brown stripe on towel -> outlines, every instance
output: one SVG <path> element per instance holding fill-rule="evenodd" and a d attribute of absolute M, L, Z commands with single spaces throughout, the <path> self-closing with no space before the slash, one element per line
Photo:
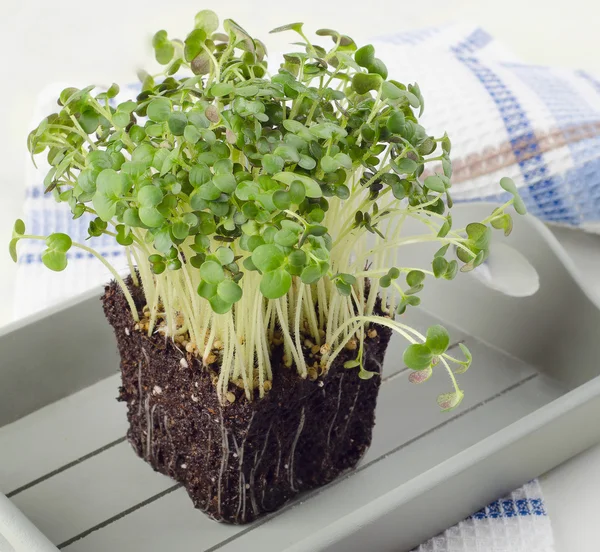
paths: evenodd
<path fill-rule="evenodd" d="M 472 154 L 452 162 L 453 171 L 452 182 L 456 184 L 495 172 L 515 164 L 532 158 L 540 154 L 552 151 L 564 146 L 587 139 L 600 136 L 600 121 L 592 123 L 568 126 L 563 128 L 555 128 L 542 134 L 527 136 L 517 139 L 514 143 L 504 142 L 495 148 L 486 148 L 480 153 Z M 441 171 L 441 163 L 424 171 L 424 177 Z"/>

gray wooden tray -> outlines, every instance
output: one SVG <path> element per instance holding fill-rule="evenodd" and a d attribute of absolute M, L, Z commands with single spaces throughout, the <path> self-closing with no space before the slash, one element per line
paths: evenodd
<path fill-rule="evenodd" d="M 434 397 L 450 388 L 442 372 L 423 385 L 411 385 L 401 359 L 405 344 L 394 337 L 386 358 L 373 444 L 357 469 L 326 487 L 304 495 L 281 510 L 246 527 L 216 524 L 194 509 L 184 490 L 137 458 L 125 440 L 126 423 L 124 406 L 115 401 L 119 379 L 114 339 L 100 309 L 99 290 L 0 332 L 0 490 L 60 549 L 75 552 L 194 550 L 231 552 L 253 550 L 271 551 L 364 550 L 406 550 L 463 518 L 494 499 L 599 441 L 600 389 L 600 310 L 581 288 L 569 260 L 551 234 L 534 218 L 519 220 L 509 242 L 527 255 L 542 277 L 538 294 L 523 298 L 506 298 L 466 275 L 451 284 L 452 288 L 432 285 L 425 291 L 424 302 L 437 316 L 416 310 L 408 320 L 420 330 L 441 318 L 457 342 L 466 342 L 477 361 L 460 380 L 467 397 L 453 413 L 439 413 Z M 459 208 L 457 223 L 490 212 L 487 205 Z"/>

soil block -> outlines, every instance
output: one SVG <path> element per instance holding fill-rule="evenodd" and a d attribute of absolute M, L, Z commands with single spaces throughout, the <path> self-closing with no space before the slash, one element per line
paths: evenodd
<path fill-rule="evenodd" d="M 115 330 L 121 361 L 122 383 L 118 399 L 127 403 L 129 427 L 127 437 L 135 451 L 155 469 L 181 483 L 187 490 L 195 506 L 213 519 L 237 524 L 250 522 L 262 514 L 276 510 L 300 492 L 326 484 L 356 465 L 371 444 L 380 376 L 365 380 L 358 378 L 358 369 L 344 369 L 343 363 L 355 356 L 355 351 L 344 350 L 337 358 L 326 375 L 314 381 L 300 378 L 294 369 L 283 366 L 281 346 L 274 348 L 271 359 L 273 375 L 272 388 L 263 399 L 250 402 L 244 398 L 243 390 L 231 384 L 230 389 L 237 397 L 232 404 L 220 405 L 213 382 L 214 371 L 202 365 L 201 361 L 158 333 L 150 337 L 134 328 L 135 324 L 124 296 L 114 281 L 108 286 L 102 299 L 106 317 Z M 391 330 L 376 325 L 377 336 L 365 339 L 364 362 L 366 370 L 380 373 Z M 140 312 L 144 303 L 141 288 L 131 287 Z"/>

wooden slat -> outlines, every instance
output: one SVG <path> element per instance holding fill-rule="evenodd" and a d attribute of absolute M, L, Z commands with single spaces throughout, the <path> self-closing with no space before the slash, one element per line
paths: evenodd
<path fill-rule="evenodd" d="M 0 429 L 0 490 L 4 493 L 10 495 L 16 490 L 99 449 L 124 436 L 127 428 L 124 405 L 115 400 L 120 382 L 120 376 L 116 374 L 96 384 L 37 411 Z"/>
<path fill-rule="evenodd" d="M 468 344 L 481 361 L 472 372 L 462 378 L 467 396 L 462 407 L 451 414 L 438 413 L 435 403 L 436 395 L 450 388 L 443 374 L 436 374 L 426 385 L 414 386 L 408 383 L 406 373 L 387 379 L 382 389 L 378 409 L 378 421 L 373 445 L 363 461 L 364 467 L 387 455 L 394 457 L 405 448 L 412 450 L 412 445 L 402 448 L 405 443 L 429 442 L 434 433 L 442 432 L 436 438 L 437 446 L 430 445 L 425 455 L 407 465 L 399 464 L 395 469 L 406 477 L 416 474 L 455 453 L 554 398 L 558 392 L 527 393 L 525 397 L 518 398 L 515 406 L 500 415 L 474 414 L 476 410 L 487 408 L 486 400 L 515 403 L 507 390 L 537 376 L 536 372 L 519 361 L 475 341 Z M 266 537 L 274 543 L 272 550 L 278 550 L 293 529 L 279 522 L 259 522 L 253 530 L 213 523 L 199 512 L 193 510 L 184 490 L 179 489 L 113 522 L 66 547 L 70 551 L 97 551 L 125 549 L 132 552 L 140 551 L 151 552 L 163 550 L 168 546 L 175 550 L 186 548 L 193 544 L 209 549 L 240 534 L 245 537 L 233 540 L 229 546 L 238 541 L 245 547 L 247 543 L 264 542 Z M 300 518 L 295 517 L 291 523 L 300 534 L 336 520 L 341 512 L 365 503 L 364 489 L 349 487 L 347 491 L 341 490 L 343 506 L 329 512 L 309 506 Z M 98 486 L 90 490 L 90 495 L 106 501 L 103 478 L 110 478 L 117 465 L 101 467 L 93 477 L 98 480 Z M 390 481 L 384 476 L 378 486 L 372 483 L 369 494 L 382 485 L 389 490 Z M 130 488 L 138 487 L 134 472 L 130 481 Z M 305 524 L 305 516 L 311 516 L 313 511 L 316 518 Z M 348 481 L 362 473 L 364 469 L 355 473 Z"/>
<path fill-rule="evenodd" d="M 16 506 L 55 544 L 60 544 L 120 512 L 132 507 L 152 496 L 173 486 L 174 482 L 170 479 L 155 472 L 135 455 L 128 443 L 124 442 L 28 489 L 12 498 Z"/>

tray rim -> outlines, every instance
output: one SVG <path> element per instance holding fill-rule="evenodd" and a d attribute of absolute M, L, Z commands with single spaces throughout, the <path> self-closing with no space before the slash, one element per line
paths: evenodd
<path fill-rule="evenodd" d="M 334 543 L 374 524 L 385 515 L 408 505 L 411 501 L 462 474 L 472 466 L 487 460 L 539 430 L 550 427 L 552 423 L 597 399 L 600 407 L 600 375 L 588 382 L 566 393 L 562 396 L 539 408 L 515 422 L 470 446 L 386 493 L 310 536 L 293 546 L 286 548 L 286 552 L 306 552 L 326 549 L 321 547 L 325 543 Z M 566 457 L 575 455 L 600 442 L 600 430 L 595 441 L 575 451 L 568 451 Z"/>

